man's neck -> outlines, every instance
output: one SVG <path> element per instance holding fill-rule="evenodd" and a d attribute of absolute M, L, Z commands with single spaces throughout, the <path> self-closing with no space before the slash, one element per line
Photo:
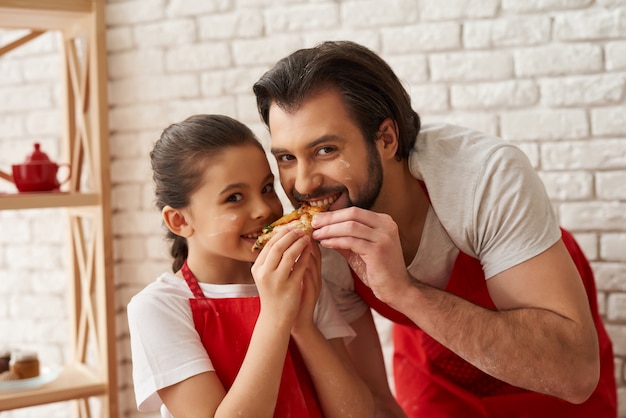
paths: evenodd
<path fill-rule="evenodd" d="M 430 203 L 419 181 L 410 173 L 406 160 L 386 171 L 381 192 L 376 203 L 372 209 L 378 212 L 386 213 L 392 217 L 398 226 L 399 233 L 406 265 L 410 264 L 418 250 L 426 217 Z"/>

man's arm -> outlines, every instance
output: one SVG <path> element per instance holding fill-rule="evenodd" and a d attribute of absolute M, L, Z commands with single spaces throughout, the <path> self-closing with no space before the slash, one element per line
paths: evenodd
<path fill-rule="evenodd" d="M 587 399 L 596 387 L 599 377 L 599 357 L 597 335 L 581 280 L 573 263 L 561 241 L 543 253 L 489 279 L 487 283 L 491 296 L 499 310 L 493 311 L 478 306 L 447 292 L 430 287 L 409 276 L 404 263 L 397 226 L 389 216 L 355 208 L 350 208 L 317 215 L 314 219 L 316 229 L 314 236 L 323 246 L 338 250 L 344 254 L 352 267 L 378 298 L 404 314 L 427 333 L 460 356 L 492 376 L 516 386 L 559 397 L 574 403 L 580 403 Z"/>
<path fill-rule="evenodd" d="M 350 324 L 357 335 L 347 346 L 348 351 L 357 370 L 361 378 L 368 386 L 373 393 L 376 405 L 376 418 L 381 418 L 406 417 L 406 416 L 394 398 L 389 386 L 383 355 L 378 333 L 370 310 L 367 310 L 362 316 Z"/>
<path fill-rule="evenodd" d="M 596 387 L 599 377 L 599 353 L 597 335 L 581 280 L 563 244 L 559 242 L 545 252 L 488 280 L 487 285 L 498 311 L 487 310 L 448 293 L 420 284 L 412 286 L 410 290 L 393 298 L 392 306 L 404 313 L 431 336 L 475 366 L 489 374 L 516 386 L 558 397 L 574 403 L 584 402 Z"/>

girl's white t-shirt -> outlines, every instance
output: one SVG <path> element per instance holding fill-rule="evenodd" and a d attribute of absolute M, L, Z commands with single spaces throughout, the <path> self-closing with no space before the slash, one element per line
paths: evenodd
<path fill-rule="evenodd" d="M 163 405 L 157 390 L 174 384 L 200 373 L 215 370 L 195 328 L 189 301 L 193 296 L 185 281 L 171 273 L 164 273 L 132 298 L 127 308 L 131 345 L 133 379 L 137 406 L 139 411 L 154 411 Z M 350 339 L 356 335 L 339 312 L 327 287 L 323 284 L 319 299 L 314 314 L 314 321 L 326 339 L 343 338 Z M 211 298 L 230 298 L 259 296 L 255 284 L 243 285 L 219 285 L 199 283 L 205 296 Z M 171 416 L 164 407 L 160 409 L 163 417 Z"/>

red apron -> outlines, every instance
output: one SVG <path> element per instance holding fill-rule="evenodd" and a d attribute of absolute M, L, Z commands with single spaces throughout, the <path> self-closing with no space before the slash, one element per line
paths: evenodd
<path fill-rule="evenodd" d="M 377 299 L 369 288 L 353 273 L 356 291 L 368 304 L 382 315 L 395 322 L 393 329 L 394 352 L 393 361 L 396 398 L 409 417 L 441 418 L 445 417 L 482 418 L 509 418 L 513 417 L 544 418 L 566 417 L 571 418 L 615 418 L 617 414 L 617 399 L 612 346 L 598 311 L 593 273 L 586 258 L 569 232 L 562 230 L 562 238 L 582 277 L 598 334 L 601 364 L 601 373 L 598 386 L 590 398 L 582 404 L 575 405 L 551 396 L 528 391 L 505 383 L 479 370 L 430 337 L 405 316 Z M 484 274 L 479 261 L 461 252 L 455 262 L 446 290 L 485 308 L 495 310 L 495 306 L 488 293 Z"/>
<path fill-rule="evenodd" d="M 203 293 L 195 277 L 185 262 L 181 271 L 194 297 L 190 301 L 195 327 L 212 362 L 216 372 L 226 391 L 230 389 L 238 373 L 248 349 L 249 344 L 260 310 L 260 297 L 246 297 L 219 299 L 206 298 Z M 294 342 L 290 340 L 281 379 L 274 417 L 301 417 L 322 418 L 322 414 L 313 385 L 303 360 Z"/>

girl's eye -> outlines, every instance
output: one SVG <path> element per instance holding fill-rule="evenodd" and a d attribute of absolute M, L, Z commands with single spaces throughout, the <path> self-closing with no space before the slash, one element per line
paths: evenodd
<path fill-rule="evenodd" d="M 240 193 L 236 193 L 231 195 L 225 200 L 228 202 L 238 202 L 242 200 L 243 198 L 243 197 Z"/>
<path fill-rule="evenodd" d="M 269 183 L 263 188 L 262 192 L 265 193 L 273 193 L 275 190 L 274 184 L 273 183 Z"/>

